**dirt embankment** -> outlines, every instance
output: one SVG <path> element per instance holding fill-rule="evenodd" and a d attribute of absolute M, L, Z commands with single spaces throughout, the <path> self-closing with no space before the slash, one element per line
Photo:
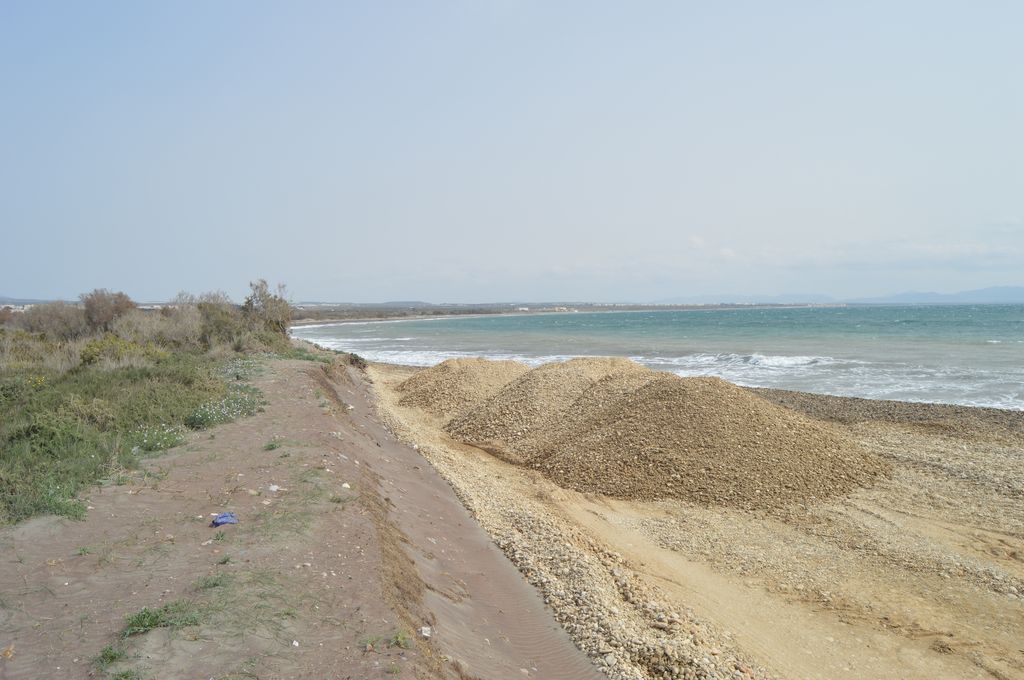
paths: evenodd
<path fill-rule="evenodd" d="M 397 441 L 383 429 L 369 403 L 361 374 L 341 364 L 265 359 L 250 380 L 266 397 L 265 411 L 191 436 L 185 444 L 144 462 L 138 473 L 121 473 L 87 495 L 88 513 L 82 522 L 44 516 L 0 529 L 0 676 L 6 680 L 48 678 L 460 678 L 589 677 L 597 672 L 546 612 L 543 603 L 473 521 L 449 487 L 414 449 Z M 211 528 L 211 514 L 233 511 L 239 522 Z"/>

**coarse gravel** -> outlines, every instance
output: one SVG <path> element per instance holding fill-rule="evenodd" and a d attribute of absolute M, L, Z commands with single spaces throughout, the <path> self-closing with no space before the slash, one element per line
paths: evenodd
<path fill-rule="evenodd" d="M 400 385 L 401 392 L 416 395 L 416 402 L 403 397 L 402 405 L 433 404 L 432 411 L 440 416 L 452 412 L 450 394 L 457 393 L 462 411 L 444 427 L 453 438 L 484 449 L 510 462 L 534 468 L 565 488 L 635 500 L 668 498 L 754 509 L 766 509 L 838 496 L 871 484 L 891 471 L 888 462 L 860 447 L 844 429 L 807 417 L 718 378 L 683 378 L 651 370 L 629 360 L 617 358 L 580 358 L 536 367 L 501 385 L 491 374 L 498 370 L 503 379 L 511 370 L 480 361 L 460 366 L 458 371 L 444 365 L 418 373 Z"/>

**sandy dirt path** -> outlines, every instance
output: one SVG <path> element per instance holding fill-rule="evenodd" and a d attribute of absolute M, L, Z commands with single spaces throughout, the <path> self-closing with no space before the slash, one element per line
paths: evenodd
<path fill-rule="evenodd" d="M 144 462 L 139 472 L 119 476 L 90 494 L 84 522 L 43 516 L 0 531 L 0 647 L 9 653 L 0 659 L 0 678 L 105 678 L 121 673 L 143 678 L 412 678 L 591 677 L 595 670 L 555 623 L 541 601 L 467 513 L 447 485 L 415 451 L 384 432 L 367 406 L 359 376 L 311 362 L 268 360 L 252 381 L 268 398 L 264 413 L 191 436 L 185 445 Z M 122 640 L 127 615 L 173 603 L 187 605 L 198 625 L 160 627 Z M 241 523 L 211 529 L 211 513 L 235 511 Z M 120 651 L 121 658 L 98 664 L 96 658 L 106 647 Z"/>

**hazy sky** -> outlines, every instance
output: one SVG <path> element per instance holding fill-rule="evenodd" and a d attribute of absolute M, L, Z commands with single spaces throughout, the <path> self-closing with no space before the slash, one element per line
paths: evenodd
<path fill-rule="evenodd" d="M 137 299 L 167 299 L 179 290 L 223 289 L 238 298 L 253 277 L 286 282 L 296 300 L 429 300 L 570 299 L 641 300 L 704 294 L 814 292 L 843 296 L 1024 284 L 1024 2 L 484 2 L 47 2 L 10 0 L 0 10 L 0 296 L 72 296 L 98 286 L 124 290 Z"/>

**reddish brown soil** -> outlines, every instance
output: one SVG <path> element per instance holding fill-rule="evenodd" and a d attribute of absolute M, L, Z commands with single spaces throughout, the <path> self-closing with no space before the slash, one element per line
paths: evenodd
<path fill-rule="evenodd" d="M 146 678 L 268 678 L 587 677 L 593 670 L 551 619 L 540 600 L 470 518 L 447 485 L 415 451 L 394 441 L 375 421 L 365 401 L 360 375 L 353 370 L 297 361 L 268 361 L 264 373 L 253 380 L 269 400 L 264 413 L 193 436 L 186 445 L 146 462 L 140 473 L 96 489 L 87 500 L 90 509 L 84 522 L 44 516 L 0 531 L 0 648 L 10 652 L 0 659 L 0 678 L 87 678 L 134 670 Z M 161 627 L 123 641 L 126 658 L 101 669 L 93 661 L 105 646 L 118 644 L 127 615 L 178 600 L 194 602 L 203 622 L 175 630 Z M 241 524 L 214 529 L 208 526 L 212 512 L 235 511 Z M 418 632 L 422 626 L 432 627 L 429 640 Z M 538 633 L 545 642 L 531 644 Z"/>

